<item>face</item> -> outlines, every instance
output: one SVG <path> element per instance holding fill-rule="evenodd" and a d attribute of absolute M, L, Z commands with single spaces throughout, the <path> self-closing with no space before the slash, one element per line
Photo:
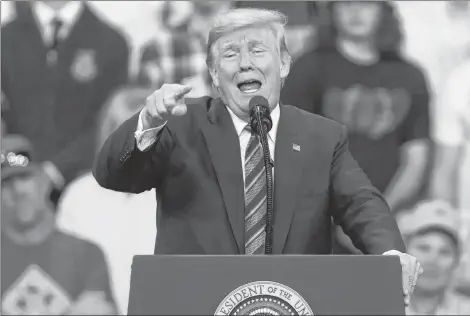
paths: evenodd
<path fill-rule="evenodd" d="M 457 251 L 451 238 L 447 235 L 441 232 L 428 232 L 428 233 L 411 237 L 409 241 L 407 249 L 409 254 L 416 257 L 422 266 L 424 271 L 419 280 L 417 288 L 423 291 L 433 292 L 442 290 L 450 283 L 457 261 Z"/>
<path fill-rule="evenodd" d="M 339 32 L 345 36 L 361 39 L 372 37 L 377 28 L 381 18 L 381 4 L 377 1 L 342 1 L 334 5 L 333 15 Z"/>
<path fill-rule="evenodd" d="M 41 219 L 44 214 L 44 208 L 40 207 L 42 204 L 40 196 L 40 191 L 36 179 L 37 175 L 32 173 L 21 175 L 17 175 L 3 180 L 1 185 L 2 189 L 1 199 L 2 203 L 1 207 L 2 219 L 5 225 L 12 225 L 18 228 L 27 228 L 35 226 Z"/>
<path fill-rule="evenodd" d="M 214 84 L 219 90 L 222 99 L 229 108 L 240 118 L 249 121 L 249 101 L 253 96 L 258 95 L 266 97 L 272 110 L 278 104 L 282 80 L 287 77 L 290 67 L 289 56 L 280 53 L 280 45 L 273 32 L 270 28 L 248 28 L 235 31 L 220 38 L 213 44 L 214 64 L 210 71 Z"/>

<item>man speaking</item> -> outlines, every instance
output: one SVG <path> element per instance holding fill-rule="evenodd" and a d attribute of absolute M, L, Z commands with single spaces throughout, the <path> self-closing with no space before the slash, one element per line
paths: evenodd
<path fill-rule="evenodd" d="M 399 255 L 402 266 L 405 301 L 408 305 L 410 295 L 422 270 L 416 259 L 407 254 L 399 230 L 382 195 L 371 184 L 349 152 L 346 128 L 337 123 L 289 105 L 279 104 L 281 86 L 289 72 L 291 60 L 287 49 L 284 30 L 286 19 L 280 12 L 257 9 L 236 9 L 223 14 L 216 19 L 209 35 L 207 50 L 207 64 L 215 87 L 221 98 L 184 99 L 192 87 L 175 84 L 165 84 L 148 98 L 144 109 L 126 122 L 105 142 L 93 173 L 97 181 L 104 188 L 125 192 L 138 193 L 155 188 L 158 202 L 155 254 L 263 254 L 267 253 L 280 254 L 330 254 L 332 247 L 331 216 L 351 238 L 355 246 L 367 254 Z"/>

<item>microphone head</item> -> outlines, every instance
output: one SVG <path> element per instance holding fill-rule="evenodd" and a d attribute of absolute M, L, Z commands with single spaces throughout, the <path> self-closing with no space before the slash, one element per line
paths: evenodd
<path fill-rule="evenodd" d="M 261 96 L 255 96 L 249 101 L 250 117 L 250 124 L 252 129 L 256 134 L 260 135 L 261 131 L 259 129 L 260 124 L 266 133 L 267 133 L 271 130 L 272 126 L 272 120 L 270 116 L 270 111 L 269 104 L 267 99 Z"/>
<path fill-rule="evenodd" d="M 257 95 L 257 96 L 252 97 L 249 103 L 249 108 L 251 113 L 256 106 L 260 106 L 265 107 L 269 115 L 270 112 L 269 103 L 267 99 L 262 96 Z"/>

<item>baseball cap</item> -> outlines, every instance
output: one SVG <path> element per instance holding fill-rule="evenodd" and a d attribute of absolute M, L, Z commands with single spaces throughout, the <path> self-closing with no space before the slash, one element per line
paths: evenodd
<path fill-rule="evenodd" d="M 1 163 L 1 180 L 17 175 L 31 173 L 37 170 L 38 165 L 33 162 L 32 163 L 33 149 L 32 145 L 28 139 L 20 135 L 10 134 L 2 138 L 0 159 Z"/>
<path fill-rule="evenodd" d="M 453 237 L 457 243 L 459 243 L 460 237 L 459 230 L 460 226 L 459 215 L 458 211 L 453 208 L 448 202 L 440 200 L 432 200 L 428 201 L 423 201 L 417 204 L 411 211 L 407 211 L 397 215 L 397 222 L 401 233 L 405 236 L 411 236 L 421 232 L 434 229 L 444 231 Z"/>

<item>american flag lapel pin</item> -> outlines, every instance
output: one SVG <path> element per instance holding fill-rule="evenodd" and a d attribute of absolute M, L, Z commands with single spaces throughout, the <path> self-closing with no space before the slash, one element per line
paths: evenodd
<path fill-rule="evenodd" d="M 293 150 L 299 152 L 300 152 L 300 145 L 294 143 L 292 144 L 293 146 Z"/>

